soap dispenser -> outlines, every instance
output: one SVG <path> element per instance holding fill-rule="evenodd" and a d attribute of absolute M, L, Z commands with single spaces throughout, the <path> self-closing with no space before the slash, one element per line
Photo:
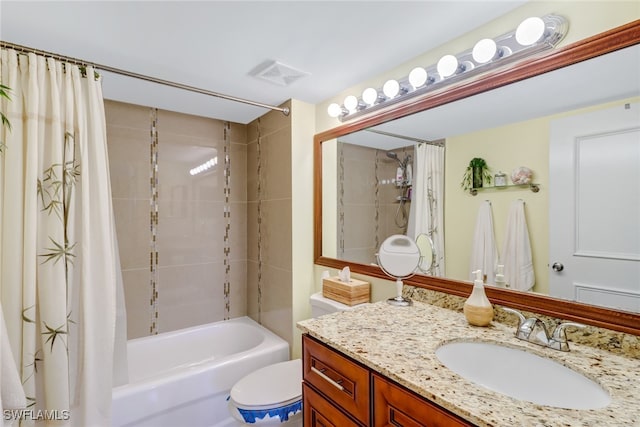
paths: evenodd
<path fill-rule="evenodd" d="M 467 300 L 464 304 L 463 310 L 468 323 L 475 326 L 488 326 L 494 315 L 492 306 L 485 293 L 481 270 L 477 270 L 473 272 L 476 276 L 472 292 Z"/>

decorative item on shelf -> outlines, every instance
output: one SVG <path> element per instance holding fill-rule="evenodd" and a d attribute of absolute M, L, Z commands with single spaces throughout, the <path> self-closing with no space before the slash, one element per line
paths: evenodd
<path fill-rule="evenodd" d="M 532 178 L 533 172 L 527 167 L 522 166 L 514 169 L 511 173 L 511 179 L 514 185 L 523 185 L 532 183 Z"/>
<path fill-rule="evenodd" d="M 499 172 L 495 174 L 494 179 L 494 185 L 497 187 L 503 187 L 507 185 L 507 175 L 501 171 L 497 171 Z"/>
<path fill-rule="evenodd" d="M 466 191 L 482 187 L 485 180 L 489 185 L 492 181 L 492 176 L 489 168 L 485 160 L 481 158 L 473 158 L 469 163 L 466 169 L 460 186 Z"/>

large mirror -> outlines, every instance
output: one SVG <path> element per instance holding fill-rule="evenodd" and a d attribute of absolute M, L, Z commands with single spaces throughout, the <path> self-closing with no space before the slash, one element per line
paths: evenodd
<path fill-rule="evenodd" d="M 597 130 L 590 130 L 581 150 L 585 162 L 603 152 L 613 153 L 612 146 L 626 147 L 617 155 L 639 161 L 637 111 L 640 106 L 640 48 L 636 34 L 640 25 L 636 22 L 575 44 L 540 59 L 432 97 L 325 132 L 316 136 L 316 263 L 336 267 L 349 265 L 353 271 L 382 277 L 375 263 L 375 249 L 389 234 L 428 235 L 433 247 L 432 265 L 426 274 L 416 276 L 411 284 L 459 295 L 467 295 L 474 228 L 481 205 L 490 201 L 497 245 L 501 251 L 510 207 L 514 200 L 524 200 L 536 285 L 527 293 L 490 287 L 491 299 L 509 305 L 633 333 L 640 334 L 640 235 L 638 231 L 640 196 L 637 163 L 625 168 L 609 182 L 589 181 L 586 166 L 566 177 L 567 162 L 575 164 L 575 156 L 565 160 L 567 148 L 554 140 L 575 140 L 580 132 L 566 136 L 566 127 L 577 121 L 595 122 L 594 115 L 605 114 L 601 119 L 608 123 L 607 112 L 616 117 L 630 111 L 636 127 L 627 132 L 622 143 L 602 138 Z M 494 174 L 526 166 L 532 170 L 535 186 L 485 188 L 474 196 L 460 187 L 464 169 L 473 157 L 485 157 Z M 421 199 L 414 194 L 416 179 L 423 179 L 420 158 L 424 147 L 443 156 L 441 176 L 426 179 L 442 181 L 441 190 Z M 585 215 L 604 203 L 616 203 L 614 196 L 626 204 L 625 214 L 613 216 L 597 228 L 588 220 L 601 221 L 603 217 Z M 612 259 L 620 279 L 611 287 L 593 285 L 593 277 L 605 271 L 600 259 Z M 564 230 L 575 230 L 571 238 L 579 240 L 585 253 L 555 254 L 556 239 L 567 240 Z M 424 226 L 411 216 L 414 210 L 429 211 L 429 217 L 440 219 Z M 565 206 L 564 201 L 581 185 L 580 206 Z M 609 256 L 626 229 L 625 254 Z M 585 285 L 568 289 L 562 280 Z M 574 272 L 583 272 L 589 276 L 572 280 Z M 611 283 L 610 274 L 604 274 L 603 284 Z M 558 222 L 562 212 L 572 214 Z M 602 213 L 621 209 L 597 209 Z"/>

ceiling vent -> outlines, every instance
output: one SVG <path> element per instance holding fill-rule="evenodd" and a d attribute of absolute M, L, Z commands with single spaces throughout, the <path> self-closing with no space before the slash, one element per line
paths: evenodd
<path fill-rule="evenodd" d="M 268 61 L 262 64 L 251 74 L 256 77 L 280 86 L 286 87 L 298 80 L 311 74 L 310 73 L 304 72 L 277 61 Z"/>

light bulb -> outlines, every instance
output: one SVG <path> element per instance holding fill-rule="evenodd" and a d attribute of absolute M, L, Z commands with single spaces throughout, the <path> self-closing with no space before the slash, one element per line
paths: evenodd
<path fill-rule="evenodd" d="M 427 81 L 427 77 L 428 77 L 427 73 L 425 69 L 421 67 L 415 67 L 409 74 L 408 79 L 410 83 L 415 89 L 420 87 L 424 85 Z"/>
<path fill-rule="evenodd" d="M 341 115 L 343 111 L 341 106 L 337 103 L 333 103 L 328 106 L 327 111 L 329 116 L 333 118 L 337 118 Z"/>
<path fill-rule="evenodd" d="M 347 110 L 351 113 L 355 112 L 357 110 L 358 104 L 358 100 L 355 96 L 351 95 L 348 95 L 344 100 L 344 105 Z"/>
<path fill-rule="evenodd" d="M 383 93 L 389 98 L 393 98 L 398 94 L 400 90 L 400 86 L 398 82 L 398 81 L 391 79 L 393 80 L 388 80 L 383 86 Z"/>
<path fill-rule="evenodd" d="M 438 61 L 437 66 L 437 70 L 441 77 L 445 78 L 450 76 L 454 74 L 458 68 L 458 59 L 453 55 L 445 55 Z"/>
<path fill-rule="evenodd" d="M 492 60 L 495 56 L 497 52 L 497 46 L 494 40 L 490 39 L 483 39 L 478 41 L 474 47 L 472 53 L 473 59 L 478 63 L 483 64 L 488 62 Z"/>
<path fill-rule="evenodd" d="M 517 27 L 515 35 L 516 40 L 520 45 L 525 46 L 533 45 L 543 37 L 545 30 L 545 23 L 540 17 L 531 17 L 526 19 Z"/>
<path fill-rule="evenodd" d="M 370 88 L 365 89 L 362 94 L 362 99 L 368 106 L 374 105 L 378 97 L 378 93 L 376 89 L 370 87 Z"/>

